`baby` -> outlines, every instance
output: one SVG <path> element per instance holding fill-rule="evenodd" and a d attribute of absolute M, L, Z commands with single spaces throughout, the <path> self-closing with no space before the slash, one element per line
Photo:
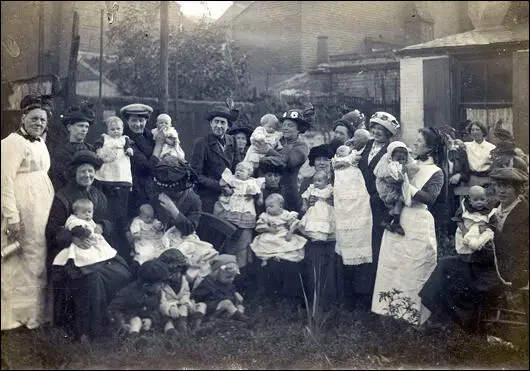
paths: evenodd
<path fill-rule="evenodd" d="M 111 116 L 105 120 L 106 128 L 107 132 L 102 134 L 100 138 L 94 144 L 94 148 L 97 154 L 104 162 L 100 169 L 96 171 L 95 179 L 103 183 L 112 183 L 112 185 L 125 186 L 132 187 L 132 177 L 130 157 L 134 156 L 134 152 L 131 146 L 131 142 L 127 135 L 123 135 L 123 129 L 124 125 L 122 120 L 116 116 Z"/>
<path fill-rule="evenodd" d="M 288 211 L 283 208 L 284 204 L 284 198 L 279 194 L 270 194 L 265 201 L 266 212 L 260 215 L 256 224 L 256 230 L 259 234 L 254 239 L 250 246 L 258 258 L 262 259 L 262 266 L 266 265 L 267 260 L 271 258 L 282 259 L 293 262 L 298 262 L 304 259 L 304 247 L 307 241 L 304 237 L 294 234 L 300 223 L 297 212 L 292 211 Z"/>
<path fill-rule="evenodd" d="M 301 196 L 303 203 L 301 211 L 305 213 L 300 222 L 300 231 L 306 236 L 314 240 L 323 241 L 333 240 L 335 233 L 335 221 L 333 207 L 331 206 L 333 199 L 333 188 L 329 181 L 328 175 L 325 171 L 317 170 L 313 177 L 313 182 Z M 312 197 L 316 198 L 315 204 L 309 207 L 309 199 Z"/>
<path fill-rule="evenodd" d="M 404 142 L 394 141 L 389 144 L 387 150 L 375 168 L 373 173 L 376 177 L 376 186 L 379 196 L 389 210 L 390 220 L 382 222 L 387 230 L 397 233 L 401 235 L 406 235 L 400 223 L 400 215 L 404 205 L 404 199 L 402 193 L 402 185 L 405 179 L 408 179 L 406 166 L 411 162 L 408 149 Z"/>
<path fill-rule="evenodd" d="M 334 169 L 342 169 L 348 167 L 352 165 L 357 165 L 361 157 L 362 152 L 367 143 L 371 138 L 370 134 L 367 130 L 363 129 L 357 129 L 354 134 L 353 138 L 345 142 L 345 144 L 337 148 L 336 153 L 332 161 L 332 165 Z"/>
<path fill-rule="evenodd" d="M 214 206 L 214 214 L 227 220 L 243 228 L 249 223 L 253 229 L 255 222 L 256 216 L 254 196 L 258 196 L 261 192 L 261 187 L 264 182 L 264 178 L 255 178 L 251 177 L 254 170 L 253 165 L 248 162 L 243 161 L 236 165 L 235 174 L 231 173 L 230 169 L 226 168 L 221 176 L 220 185 L 224 188 L 225 192 L 219 196 L 218 200 Z"/>
<path fill-rule="evenodd" d="M 87 238 L 91 241 L 90 248 L 87 249 L 72 242 L 69 247 L 60 251 L 53 261 L 53 265 L 64 266 L 71 263 L 77 267 L 81 267 L 108 260 L 116 256 L 117 251 L 111 247 L 101 234 L 102 232 L 93 220 L 93 203 L 88 199 L 79 199 L 73 203 L 73 214 L 69 216 L 65 224 L 65 228 L 71 231 L 72 236 L 78 238 L 83 239 Z"/>
<path fill-rule="evenodd" d="M 452 220 L 457 222 L 458 227 L 455 234 L 455 246 L 457 253 L 465 259 L 469 257 L 472 253 L 483 248 L 489 242 L 493 240 L 494 232 L 490 227 L 494 222 L 496 209 L 488 209 L 487 195 L 486 190 L 482 187 L 477 185 L 470 187 L 468 195 L 464 197 L 458 210 Z"/>
<path fill-rule="evenodd" d="M 149 204 L 144 204 L 139 209 L 139 215 L 134 218 L 130 226 L 130 231 L 134 241 L 134 250 L 131 254 L 136 262 L 141 265 L 146 261 L 157 258 L 160 254 L 159 248 L 164 231 L 164 227 L 162 223 L 155 218 L 153 207 Z"/>
<path fill-rule="evenodd" d="M 280 141 L 282 134 L 278 129 L 279 121 L 277 117 L 272 114 L 266 114 L 260 118 L 260 125 L 253 132 L 250 139 L 251 144 L 246 154 L 244 161 L 251 163 L 254 170 L 258 167 L 260 159 L 271 149 L 279 149 L 282 147 Z"/>
<path fill-rule="evenodd" d="M 170 116 L 164 113 L 158 115 L 156 124 L 158 128 L 152 129 L 153 138 L 157 136 L 159 131 L 163 131 L 165 138 L 165 142 L 163 146 L 160 155 L 160 159 L 167 154 L 172 155 L 178 157 L 182 160 L 186 159 L 185 158 L 185 153 L 181 147 L 178 133 L 174 127 L 172 127 L 172 121 Z"/>

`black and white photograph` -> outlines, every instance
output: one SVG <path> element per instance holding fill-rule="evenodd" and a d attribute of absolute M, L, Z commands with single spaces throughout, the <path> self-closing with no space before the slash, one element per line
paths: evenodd
<path fill-rule="evenodd" d="M 250 369 L 500 369 L 529 369 L 529 1 L 1 1 L 1 315 L 1 370 Z"/>

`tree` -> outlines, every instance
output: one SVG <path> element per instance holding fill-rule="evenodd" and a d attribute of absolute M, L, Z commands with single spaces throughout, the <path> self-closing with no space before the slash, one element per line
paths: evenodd
<path fill-rule="evenodd" d="M 169 52 L 169 96 L 174 97 L 175 87 L 175 66 L 178 73 L 179 91 L 179 98 L 201 100 L 224 100 L 228 95 L 236 99 L 243 99 L 249 96 L 249 76 L 246 58 L 227 36 L 223 29 L 217 26 L 201 22 L 192 30 L 177 31 L 176 25 L 170 25 Z M 145 17 L 137 12 L 129 12 L 121 15 L 121 19 L 107 33 L 109 40 L 117 51 L 115 62 L 109 65 L 108 77 L 122 89 L 132 95 L 157 97 L 160 83 L 159 68 L 160 49 L 159 32 L 151 19 Z M 156 9 L 148 13 L 156 15 Z"/>

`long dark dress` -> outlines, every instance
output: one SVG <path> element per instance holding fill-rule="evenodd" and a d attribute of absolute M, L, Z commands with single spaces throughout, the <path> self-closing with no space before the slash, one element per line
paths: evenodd
<path fill-rule="evenodd" d="M 46 228 L 46 234 L 48 250 L 48 265 L 53 289 L 54 325 L 68 328 L 74 331 L 76 336 L 87 335 L 94 337 L 102 334 L 107 322 L 107 306 L 117 291 L 127 284 L 131 279 L 127 264 L 119 255 L 109 260 L 82 267 L 77 267 L 71 271 L 62 266 L 52 266 L 51 263 L 59 251 L 71 244 L 72 237 L 70 232 L 63 227 L 71 211 L 72 203 L 81 198 L 88 198 L 94 203 L 94 222 L 103 224 L 103 235 L 107 238 L 112 228 L 108 219 L 106 198 L 102 192 L 93 186 L 87 189 L 70 182 L 68 185 L 57 192 L 54 199 Z"/>
<path fill-rule="evenodd" d="M 434 317 L 440 320 L 451 320 L 468 330 L 476 330 L 478 310 L 485 304 L 486 300 L 493 298 L 506 289 L 498 277 L 495 266 L 493 249 L 489 245 L 472 254 L 469 262 L 455 256 L 441 259 L 419 294 L 422 300 L 422 304 L 429 309 Z M 501 231 L 496 231 L 494 238 L 495 250 L 500 274 L 516 288 L 522 287 L 528 283 L 528 246 L 529 242 L 528 225 L 529 220 L 528 205 L 525 201 L 521 201 L 508 215 Z"/>
<path fill-rule="evenodd" d="M 139 207 L 143 204 L 147 203 L 154 192 L 154 184 L 152 174 L 153 169 L 156 162 L 152 160 L 152 156 L 155 145 L 155 142 L 151 132 L 147 130 L 140 134 L 132 132 L 126 124 L 123 135 L 127 135 L 132 141 L 132 146 L 134 154 L 131 158 L 131 165 L 133 185 L 128 200 L 128 211 L 127 215 L 131 218 L 136 217 L 139 212 Z"/>
<path fill-rule="evenodd" d="M 304 164 L 308 157 L 309 151 L 308 145 L 300 138 L 290 141 L 285 140 L 283 137 L 280 141 L 283 147 L 279 151 L 271 150 L 269 151 L 266 156 L 281 156 L 286 166 L 285 170 L 281 177 L 280 184 L 282 187 L 283 192 L 282 196 L 285 198 L 284 210 L 300 212 L 301 204 L 301 198 L 298 189 L 298 176 L 300 168 Z"/>
<path fill-rule="evenodd" d="M 370 196 L 370 202 L 372 213 L 372 263 L 344 267 L 344 272 L 346 281 L 344 294 L 347 297 L 353 293 L 367 296 L 363 305 L 369 307 L 374 286 L 382 237 L 385 229 L 381 224 L 387 212 L 385 205 L 379 196 L 376 187 L 376 178 L 373 172 L 381 157 L 386 153 L 388 145 L 384 145 L 368 164 L 368 156 L 372 148 L 374 141 L 372 140 L 367 144 L 362 153 L 358 166 L 363 175 L 367 191 Z"/>
<path fill-rule="evenodd" d="M 93 147 L 91 145 L 84 142 L 80 143 L 73 143 L 68 141 L 57 146 L 53 153 L 51 155 L 52 162 L 51 163 L 50 176 L 55 190 L 57 191 L 64 187 L 67 183 L 66 175 L 65 173 L 67 165 L 78 151 L 85 150 L 93 151 Z"/>

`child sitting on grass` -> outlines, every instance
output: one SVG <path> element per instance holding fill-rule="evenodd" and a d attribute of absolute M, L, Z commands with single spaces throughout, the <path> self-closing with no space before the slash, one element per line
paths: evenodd
<path fill-rule="evenodd" d="M 160 317 L 159 313 L 159 309 L 161 298 L 161 291 L 164 283 L 170 275 L 167 265 L 158 260 L 152 260 L 146 262 L 138 268 L 138 279 L 119 291 L 111 302 L 108 308 L 110 321 L 129 334 L 138 334 L 142 331 L 147 331 L 151 330 L 153 323 Z"/>
<path fill-rule="evenodd" d="M 243 299 L 242 295 L 235 290 L 234 281 L 237 274 L 239 274 L 239 270 L 235 256 L 227 254 L 221 254 L 211 261 L 211 273 L 203 279 L 199 285 L 192 291 L 191 297 L 197 302 L 202 302 L 206 304 L 206 312 L 207 316 L 230 318 L 248 323 L 249 319 L 244 313 Z"/>
<path fill-rule="evenodd" d="M 187 259 L 178 249 L 169 249 L 159 256 L 159 260 L 167 266 L 170 274 L 163 287 L 161 293 L 160 312 L 167 320 L 164 325 L 164 332 L 168 334 L 175 334 L 179 333 L 184 334 L 188 332 L 188 319 L 192 320 L 190 328 L 193 332 L 201 326 L 202 319 L 206 312 L 206 304 L 202 303 L 195 303 L 190 296 L 190 289 L 189 284 L 185 276 L 186 271 L 189 266 Z"/>

